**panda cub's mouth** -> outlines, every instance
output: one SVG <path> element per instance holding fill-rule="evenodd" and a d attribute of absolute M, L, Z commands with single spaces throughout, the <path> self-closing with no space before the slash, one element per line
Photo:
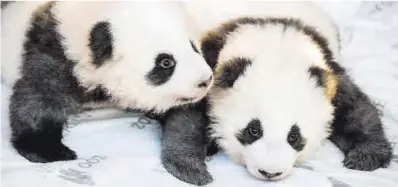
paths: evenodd
<path fill-rule="evenodd" d="M 184 102 L 190 102 L 196 99 L 195 97 L 182 97 L 177 99 L 179 100 L 177 101 Z"/>

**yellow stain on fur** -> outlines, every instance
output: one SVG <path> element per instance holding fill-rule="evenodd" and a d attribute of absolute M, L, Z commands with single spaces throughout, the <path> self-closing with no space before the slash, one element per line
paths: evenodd
<path fill-rule="evenodd" d="M 332 101 L 336 94 L 337 90 L 338 83 L 339 79 L 338 76 L 334 75 L 329 69 L 326 73 L 325 78 L 325 91 L 326 95 L 330 102 Z"/>
<path fill-rule="evenodd" d="M 326 96 L 328 100 L 331 104 L 332 106 L 332 102 L 336 94 L 339 81 L 339 79 L 338 75 L 335 74 L 332 69 L 327 62 L 327 61 L 324 56 L 322 56 L 319 64 L 315 64 L 315 66 L 324 70 L 325 72 L 323 76 L 324 78 L 324 87 Z M 312 44 L 316 47 L 317 53 L 322 54 L 322 52 L 321 48 L 317 42 L 312 39 Z"/>
<path fill-rule="evenodd" d="M 43 24 L 47 22 L 50 18 L 47 11 L 53 7 L 56 3 L 55 1 L 50 1 L 52 2 L 48 2 L 44 3 L 37 8 L 34 12 L 33 14 L 37 21 L 39 21 L 39 24 Z"/>
<path fill-rule="evenodd" d="M 328 100 L 330 107 L 330 111 L 334 111 L 335 108 L 333 104 L 332 103 L 337 91 L 337 90 L 339 79 L 340 78 L 332 73 L 334 72 L 328 71 L 325 76 L 325 90 L 326 96 Z"/>
<path fill-rule="evenodd" d="M 217 63 L 217 64 L 214 71 L 215 77 L 217 77 L 219 75 L 221 71 L 223 66 L 222 63 Z"/>

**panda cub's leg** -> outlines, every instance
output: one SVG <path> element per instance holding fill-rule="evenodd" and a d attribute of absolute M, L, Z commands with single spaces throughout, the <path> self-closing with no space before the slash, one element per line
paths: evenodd
<path fill-rule="evenodd" d="M 62 138 L 62 132 L 67 120 L 67 113 L 69 109 L 73 110 L 72 106 L 76 103 L 71 96 L 63 93 L 60 91 L 65 84 L 55 80 L 39 82 L 32 77 L 27 78 L 23 77 L 15 83 L 10 102 L 10 120 L 12 133 L 11 142 L 16 151 L 31 162 L 39 162 L 41 163 L 68 160 L 72 160 L 77 158 L 75 152 L 70 149 L 61 142 Z"/>
<path fill-rule="evenodd" d="M 207 167 L 205 163 L 206 153 L 206 130 L 208 122 L 204 108 L 206 105 L 206 101 L 204 100 L 196 104 L 189 106 L 176 108 L 169 111 L 159 120 L 162 126 L 161 153 L 161 160 L 163 165 L 167 171 L 177 178 L 188 183 L 199 185 L 204 185 L 213 181 L 211 174 L 207 171 Z"/>
<path fill-rule="evenodd" d="M 330 138 L 345 155 L 345 158 L 343 162 L 345 167 L 358 170 L 371 171 L 381 167 L 387 167 L 391 161 L 392 153 L 392 148 L 385 135 L 382 123 L 380 119 L 380 114 L 375 105 L 373 105 L 367 95 L 360 90 L 358 86 L 353 83 L 348 76 L 343 76 L 338 86 L 335 98 L 334 97 L 335 113 L 335 119 L 332 125 L 332 133 Z"/>

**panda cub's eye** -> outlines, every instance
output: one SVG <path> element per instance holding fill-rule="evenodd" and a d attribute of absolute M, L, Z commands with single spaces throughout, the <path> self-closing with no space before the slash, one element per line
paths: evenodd
<path fill-rule="evenodd" d="M 250 136 L 254 139 L 258 139 L 261 138 L 262 134 L 261 122 L 257 119 L 252 119 L 254 120 L 251 120 L 248 124 L 246 128 L 246 130 L 249 136 Z"/>
<path fill-rule="evenodd" d="M 260 133 L 260 130 L 256 127 L 250 127 L 249 130 L 250 135 L 256 137 L 258 137 Z"/>
<path fill-rule="evenodd" d="M 288 137 L 288 141 L 289 143 L 293 143 L 297 141 L 298 137 L 298 135 L 297 131 L 292 131 L 294 132 L 289 133 Z"/>
<path fill-rule="evenodd" d="M 160 63 L 160 66 L 165 69 L 173 67 L 175 65 L 174 61 L 171 60 L 171 59 L 165 58 L 167 59 L 163 59 Z"/>
<path fill-rule="evenodd" d="M 161 68 L 166 69 L 173 68 L 176 64 L 174 59 L 172 55 L 163 53 L 161 55 L 160 53 L 156 59 L 156 66 Z"/>

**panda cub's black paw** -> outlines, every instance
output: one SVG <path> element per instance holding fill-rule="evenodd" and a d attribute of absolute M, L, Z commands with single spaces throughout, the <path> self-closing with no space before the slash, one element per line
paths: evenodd
<path fill-rule="evenodd" d="M 207 167 L 205 163 L 199 161 L 195 161 L 191 159 L 178 160 L 178 161 L 174 159 L 162 159 L 162 163 L 166 170 L 175 177 L 180 180 L 185 182 L 199 186 L 205 185 L 210 183 L 214 180 L 213 179 L 210 173 L 208 172 Z"/>
<path fill-rule="evenodd" d="M 379 168 L 386 168 L 390 164 L 392 156 L 392 149 L 390 144 L 384 140 L 380 140 L 382 141 L 377 141 L 362 143 L 355 146 L 355 148 L 351 150 L 347 153 L 343 162 L 345 167 L 356 170 L 367 171 L 371 171 L 375 170 Z"/>
<path fill-rule="evenodd" d="M 60 161 L 74 160 L 78 158 L 75 152 L 66 146 L 61 143 L 60 143 L 56 145 L 52 144 L 51 146 L 42 145 L 29 147 L 28 148 L 14 143 L 14 146 L 20 155 L 21 155 L 31 162 L 40 163 L 44 163 Z"/>

